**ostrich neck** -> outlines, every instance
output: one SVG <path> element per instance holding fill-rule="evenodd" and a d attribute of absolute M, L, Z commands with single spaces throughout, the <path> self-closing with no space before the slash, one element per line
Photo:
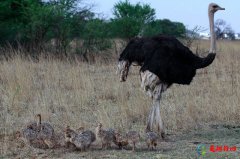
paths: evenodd
<path fill-rule="evenodd" d="M 210 36 L 211 40 L 210 41 L 210 53 L 216 53 L 216 37 L 214 29 L 214 13 L 210 12 L 209 13 L 209 17 L 210 31 Z"/>
<path fill-rule="evenodd" d="M 41 124 L 41 116 L 39 114 L 38 119 L 39 119 L 37 125 L 40 126 Z"/>

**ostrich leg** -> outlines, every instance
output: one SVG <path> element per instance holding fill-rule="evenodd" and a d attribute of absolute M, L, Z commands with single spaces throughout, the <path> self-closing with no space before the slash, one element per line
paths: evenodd
<path fill-rule="evenodd" d="M 155 104 L 153 104 L 155 107 L 155 121 L 157 125 L 158 132 L 160 132 L 163 139 L 165 134 L 164 132 L 163 119 L 162 121 L 160 110 L 160 102 L 162 93 L 164 90 L 164 84 L 161 83 L 157 85 L 156 86 L 153 92 L 153 103 Z"/>
<path fill-rule="evenodd" d="M 153 127 L 154 118 L 155 114 L 155 102 L 154 104 L 153 102 L 152 107 L 149 113 L 147 124 L 146 130 L 151 131 L 152 131 Z"/>
<path fill-rule="evenodd" d="M 160 106 L 160 100 L 154 100 L 155 104 L 155 119 L 157 126 L 158 132 L 162 133 L 161 134 L 161 137 L 164 138 L 165 138 L 165 132 L 162 117 L 161 119 Z"/>
<path fill-rule="evenodd" d="M 163 138 L 164 132 L 163 122 L 162 120 L 160 112 L 160 106 L 161 94 L 167 89 L 167 85 L 161 82 L 159 78 L 156 75 L 149 71 L 143 71 L 145 72 L 141 72 L 141 86 L 148 95 L 152 98 L 153 102 L 152 107 L 149 113 L 146 130 L 147 129 L 148 131 L 152 131 L 154 122 L 156 122 L 158 130 L 161 134 Z"/>
<path fill-rule="evenodd" d="M 148 117 L 147 126 L 146 130 L 151 131 L 153 130 L 153 126 L 154 122 L 156 122 L 158 133 L 159 131 L 163 139 L 165 136 L 164 137 L 165 133 L 163 123 L 163 121 L 161 117 L 160 108 L 160 101 L 162 92 L 161 90 L 163 89 L 159 89 L 159 91 L 155 92 L 154 91 L 153 102 L 152 107 Z M 155 90 L 159 88 L 162 88 L 162 85 L 158 85 L 156 89 Z"/>
<path fill-rule="evenodd" d="M 141 86 L 143 89 L 147 94 L 149 96 L 153 99 L 153 91 L 155 87 L 156 83 L 157 80 L 158 82 L 158 80 L 157 76 L 152 73 L 149 71 L 143 71 L 145 72 L 140 72 L 141 78 Z M 154 102 L 153 101 L 152 107 L 149 113 L 148 118 L 146 130 L 151 131 L 152 131 L 153 127 L 154 118 L 155 114 L 155 108 L 156 110 L 155 106 L 156 106 Z"/>

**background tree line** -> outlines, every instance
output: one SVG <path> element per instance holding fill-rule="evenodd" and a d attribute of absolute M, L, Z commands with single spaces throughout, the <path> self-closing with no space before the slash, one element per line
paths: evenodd
<path fill-rule="evenodd" d="M 120 1 L 113 6 L 113 18 L 109 19 L 105 19 L 98 16 L 98 14 L 93 12 L 90 5 L 86 5 L 80 0 L 50 0 L 46 1 L 36 0 L 2 0 L 0 3 L 0 44 L 1 48 L 5 48 L 10 47 L 14 49 L 23 49 L 25 54 L 33 56 L 37 56 L 44 53 L 50 55 L 64 57 L 74 54 L 81 55 L 88 62 L 87 54 L 90 52 L 94 52 L 98 53 L 112 47 L 113 39 L 122 39 L 127 41 L 136 36 L 150 36 L 160 34 L 165 34 L 183 38 L 186 34 L 186 29 L 183 23 L 177 22 L 173 22 L 167 19 L 156 19 L 155 14 L 155 10 L 148 5 L 139 3 L 135 4 L 131 4 L 128 0 Z M 79 46 L 73 51 L 69 51 L 73 45 Z M 0 53 L 9 56 L 7 52 L 1 51 Z"/>

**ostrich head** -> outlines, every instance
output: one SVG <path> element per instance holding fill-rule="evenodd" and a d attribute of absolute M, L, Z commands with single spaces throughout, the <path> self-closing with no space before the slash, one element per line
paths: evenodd
<path fill-rule="evenodd" d="M 36 114 L 36 117 L 41 124 L 41 114 Z"/>
<path fill-rule="evenodd" d="M 70 129 L 70 126 L 66 126 L 64 130 L 65 141 L 67 142 L 71 142 L 72 140 L 77 134 L 74 130 Z"/>
<path fill-rule="evenodd" d="M 114 135 L 116 139 L 116 141 L 120 142 L 121 140 L 122 142 L 123 137 L 122 136 L 119 132 L 115 132 Z"/>
<path fill-rule="evenodd" d="M 126 81 L 130 65 L 130 64 L 128 60 L 123 60 L 119 59 L 117 71 L 117 74 L 121 75 L 120 76 L 120 81 L 122 82 Z"/>
<path fill-rule="evenodd" d="M 18 139 L 21 137 L 22 137 L 21 132 L 20 131 L 16 131 L 15 134 L 15 138 Z"/>
<path fill-rule="evenodd" d="M 77 131 L 79 133 L 85 132 L 84 131 L 84 126 L 83 128 L 82 126 L 78 128 Z"/>
<path fill-rule="evenodd" d="M 101 128 L 102 127 L 102 123 L 97 123 L 97 127 Z"/>
<path fill-rule="evenodd" d="M 211 3 L 210 2 L 209 7 L 208 9 L 210 13 L 214 13 L 219 10 L 225 10 L 225 8 L 223 8 L 218 5 L 214 3 Z"/>

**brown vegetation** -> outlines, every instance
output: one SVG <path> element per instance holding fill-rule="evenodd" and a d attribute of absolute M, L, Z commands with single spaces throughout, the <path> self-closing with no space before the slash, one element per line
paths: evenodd
<path fill-rule="evenodd" d="M 80 125 L 85 125 L 93 130 L 96 125 L 96 121 L 100 121 L 104 126 L 113 128 L 124 131 L 131 129 L 143 131 L 147 115 L 151 101 L 143 92 L 139 91 L 140 85 L 140 81 L 138 72 L 140 68 L 134 67 L 130 68 L 129 77 L 131 79 L 124 83 L 120 83 L 116 73 L 116 63 L 105 64 L 101 63 L 90 64 L 84 63 L 72 63 L 65 61 L 51 60 L 41 59 L 37 62 L 26 60 L 19 57 L 6 61 L 0 61 L 0 132 L 0 154 L 9 155 L 13 153 L 9 137 L 22 127 L 26 123 L 32 120 L 37 113 L 41 113 L 44 119 L 51 122 L 54 126 L 54 130 L 61 132 L 66 124 L 76 128 Z M 218 123 L 237 124 L 240 120 L 239 112 L 240 94 L 239 96 L 240 84 L 240 42 L 220 41 L 218 45 L 217 57 L 211 66 L 206 69 L 198 71 L 196 76 L 190 86 L 173 85 L 165 94 L 161 104 L 162 116 L 165 123 L 167 134 L 186 132 L 203 129 L 207 124 Z M 203 51 L 208 49 L 208 41 L 201 41 L 198 48 Z"/>

